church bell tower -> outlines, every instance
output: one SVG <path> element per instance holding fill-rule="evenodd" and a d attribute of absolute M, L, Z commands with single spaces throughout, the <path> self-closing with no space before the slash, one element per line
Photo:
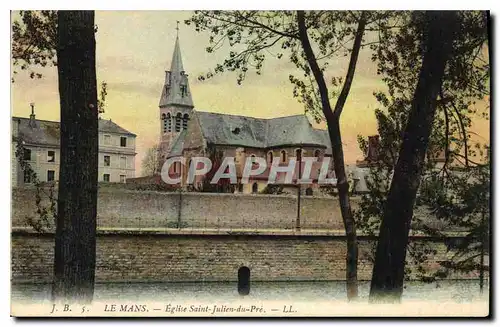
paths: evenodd
<path fill-rule="evenodd" d="M 159 103 L 160 115 L 159 113 L 160 127 L 159 157 L 162 162 L 166 159 L 171 150 L 172 146 L 177 138 L 183 131 L 187 129 L 188 123 L 192 116 L 192 111 L 194 107 L 188 80 L 188 76 L 184 70 L 181 55 L 178 32 L 179 30 L 178 26 L 179 22 L 177 22 L 177 34 L 171 64 L 170 70 L 165 72 L 165 79 Z"/>

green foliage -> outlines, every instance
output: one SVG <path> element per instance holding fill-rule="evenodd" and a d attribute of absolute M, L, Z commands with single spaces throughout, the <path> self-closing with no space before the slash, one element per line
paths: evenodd
<path fill-rule="evenodd" d="M 468 234 L 459 250 L 453 249 L 449 259 L 442 262 L 442 269 L 431 275 L 425 271 L 422 265 L 433 252 L 419 244 L 409 244 L 408 259 L 418 264 L 415 272 L 422 280 L 430 281 L 447 276 L 451 270 L 471 271 L 479 266 L 470 263 L 478 258 L 478 249 L 484 245 L 482 234 L 487 228 L 489 217 L 489 149 L 487 145 L 472 144 L 470 130 L 473 119 L 488 118 L 488 114 L 478 114 L 479 102 L 489 98 L 489 62 L 487 56 L 487 24 L 485 12 L 459 12 L 461 28 L 454 43 L 452 59 L 447 63 L 442 87 L 438 100 L 438 112 L 435 119 L 426 158 L 424 173 L 421 179 L 414 210 L 420 214 L 413 217 L 413 226 L 429 235 L 445 238 L 442 232 L 442 226 L 459 228 Z M 380 138 L 379 157 L 376 164 L 370 166 L 367 180 L 368 194 L 363 195 L 359 209 L 356 213 L 358 226 L 361 231 L 372 235 L 378 230 L 394 169 L 404 135 L 404 130 L 411 106 L 424 51 L 423 46 L 426 35 L 426 26 L 422 24 L 423 12 L 402 12 L 399 17 L 399 27 L 381 30 L 380 43 L 372 46 L 374 53 L 372 59 L 377 62 L 378 71 L 388 88 L 387 92 L 373 93 L 382 108 L 375 111 Z M 358 136 L 359 148 L 366 153 L 368 144 L 362 136 Z M 478 157 L 481 164 L 473 161 L 471 157 Z M 485 103 L 484 111 L 488 112 L 489 104 Z M 436 166 L 438 160 L 443 167 Z"/>
<path fill-rule="evenodd" d="M 98 100 L 97 99 L 98 105 L 98 110 L 99 114 L 101 114 L 105 112 L 104 107 L 105 109 L 105 103 L 107 94 L 107 82 L 102 82 L 101 85 Z"/>
<path fill-rule="evenodd" d="M 188 25 L 194 25 L 196 32 L 209 32 L 209 45 L 206 49 L 207 53 L 212 53 L 220 49 L 225 45 L 230 47 L 227 57 L 211 71 L 200 76 L 199 80 L 205 80 L 228 71 L 237 73 L 237 84 L 242 83 L 251 69 L 258 75 L 264 74 L 264 62 L 266 58 L 272 58 L 289 62 L 296 67 L 296 72 L 289 75 L 290 82 L 294 85 L 293 96 L 303 103 L 306 111 L 318 122 L 324 119 L 321 108 L 321 103 L 318 87 L 305 56 L 299 37 L 297 18 L 297 13 L 293 11 L 195 11 L 192 17 L 184 22 Z M 324 11 L 310 11 L 305 13 L 305 22 L 309 39 L 316 54 L 316 60 L 322 72 L 326 72 L 331 63 L 350 54 L 352 45 L 361 13 L 354 11 Z M 374 12 L 368 14 L 367 28 L 374 31 L 384 27 L 385 22 L 394 14 L 390 12 Z M 337 97 L 342 86 L 344 76 L 330 76 L 329 78 L 332 99 Z M 373 42 L 366 42 L 361 44 L 362 48 L 369 47 Z"/>
<path fill-rule="evenodd" d="M 19 165 L 23 173 L 29 175 L 32 182 L 36 190 L 35 199 L 37 217 L 26 217 L 26 221 L 27 225 L 32 227 L 36 232 L 44 232 L 51 228 L 56 220 L 57 214 L 57 200 L 55 196 L 54 183 L 42 183 L 38 178 L 36 173 L 32 168 L 29 162 L 24 159 L 25 148 L 22 139 L 18 139 L 15 154 L 16 155 Z M 48 206 L 42 202 L 44 199 L 48 199 Z"/>
<path fill-rule="evenodd" d="M 264 194 L 275 194 L 277 195 L 282 194 L 286 194 L 285 190 L 284 192 L 284 187 L 281 185 L 277 185 L 269 184 L 259 193 Z"/>
<path fill-rule="evenodd" d="M 14 67 L 18 67 L 23 71 L 30 69 L 30 78 L 41 78 L 42 74 L 32 69 L 35 66 L 43 67 L 56 65 L 57 25 L 57 11 L 28 11 L 19 11 L 20 20 L 14 20 L 12 24 L 12 57 Z M 13 73 L 17 75 L 18 71 L 14 68 Z"/>

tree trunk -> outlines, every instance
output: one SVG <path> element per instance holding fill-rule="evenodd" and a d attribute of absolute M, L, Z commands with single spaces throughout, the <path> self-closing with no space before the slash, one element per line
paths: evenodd
<path fill-rule="evenodd" d="M 335 110 L 332 111 L 328 95 L 328 90 L 322 73 L 317 62 L 308 37 L 305 22 L 304 11 L 297 11 L 297 19 L 299 30 L 299 37 L 309 65 L 314 76 L 320 92 L 323 113 L 327 122 L 328 130 L 332 148 L 335 175 L 337 179 L 337 186 L 339 197 L 339 202 L 347 240 L 346 271 L 347 294 L 348 300 L 353 300 L 358 297 L 357 274 L 358 249 L 355 223 L 350 204 L 349 193 L 349 186 L 346 175 L 339 120 L 350 90 L 353 79 L 366 23 L 366 12 L 363 12 L 359 20 L 351 53 L 349 65 L 344 84 L 341 92 L 335 106 Z"/>
<path fill-rule="evenodd" d="M 347 294 L 349 300 L 353 300 L 358 297 L 357 274 L 358 248 L 355 222 L 351 208 L 349 194 L 349 186 L 345 170 L 344 160 L 340 130 L 340 125 L 338 120 L 332 122 L 328 122 L 328 129 L 332 146 L 332 154 L 333 158 L 335 175 L 337 179 L 337 185 L 339 200 L 341 215 L 343 220 L 346 236 L 347 243 L 346 272 Z"/>
<path fill-rule="evenodd" d="M 60 151 L 61 156 L 58 199 L 58 212 L 56 221 L 53 299 L 57 301 L 88 303 L 92 301 L 94 287 L 96 256 L 97 171 L 98 167 L 98 118 L 95 56 L 94 11 L 58 11 L 58 37 L 57 50 L 60 105 L 61 114 Z"/>
<path fill-rule="evenodd" d="M 425 13 L 425 36 L 424 44 L 425 50 L 419 78 L 399 155 L 385 207 L 383 218 L 381 224 L 370 291 L 370 302 L 399 302 L 401 298 L 403 287 L 406 250 L 414 203 L 422 172 L 426 152 L 436 109 L 437 97 L 441 88 L 446 63 L 452 49 L 453 34 L 456 29 L 457 12 L 440 12 L 430 11 Z"/>

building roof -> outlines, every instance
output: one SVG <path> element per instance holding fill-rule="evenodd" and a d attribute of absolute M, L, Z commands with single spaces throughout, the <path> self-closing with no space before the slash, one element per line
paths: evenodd
<path fill-rule="evenodd" d="M 310 123 L 305 115 L 298 115 L 267 119 L 225 114 L 206 112 L 194 111 L 201 128 L 203 136 L 207 142 L 220 145 L 228 145 L 258 148 L 268 148 L 295 145 L 314 146 L 318 146 L 326 148 L 326 153 L 331 155 L 331 150 L 330 141 L 326 130 L 315 129 Z"/>
<path fill-rule="evenodd" d="M 48 145 L 59 146 L 60 142 L 60 123 L 55 121 L 40 120 L 36 119 L 35 122 L 35 126 L 30 126 L 30 119 L 22 117 L 12 117 L 13 123 L 19 122 L 18 125 L 18 136 L 23 138 L 26 143 L 33 144 Z M 126 130 L 110 120 L 99 119 L 99 132 L 124 134 L 136 137 L 136 135 Z"/>
<path fill-rule="evenodd" d="M 179 105 L 183 106 L 194 107 L 188 81 L 188 77 L 185 73 L 183 66 L 180 48 L 179 39 L 177 36 L 172 58 L 170 71 L 166 72 L 165 82 L 162 91 L 159 104 L 159 107 L 163 107 L 169 105 Z M 181 89 L 181 85 L 186 86 L 186 91 L 184 94 Z"/>
<path fill-rule="evenodd" d="M 187 130 L 182 130 L 174 141 L 171 149 L 168 155 L 168 157 L 172 157 L 181 156 L 184 146 L 184 142 Z"/>
<path fill-rule="evenodd" d="M 116 133 L 121 134 L 125 134 L 136 137 L 136 134 L 132 133 L 115 123 L 110 119 L 109 120 L 103 119 L 99 119 L 99 124 L 98 128 L 100 132 Z"/>

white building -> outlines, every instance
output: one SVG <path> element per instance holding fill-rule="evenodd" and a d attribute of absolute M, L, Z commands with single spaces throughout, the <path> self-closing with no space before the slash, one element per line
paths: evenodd
<path fill-rule="evenodd" d="M 59 149 L 60 139 L 60 123 L 55 121 L 37 120 L 33 111 L 29 118 L 12 117 L 12 186 L 19 186 L 32 183 L 29 174 L 25 174 L 22 170 L 15 154 L 18 140 L 22 140 L 25 149 L 24 158 L 31 166 L 37 175 L 38 180 L 42 182 L 57 181 L 59 177 L 60 153 Z M 110 120 L 99 119 L 99 157 L 98 182 L 125 182 L 127 178 L 135 178 L 135 141 L 136 135 L 126 130 Z"/>

